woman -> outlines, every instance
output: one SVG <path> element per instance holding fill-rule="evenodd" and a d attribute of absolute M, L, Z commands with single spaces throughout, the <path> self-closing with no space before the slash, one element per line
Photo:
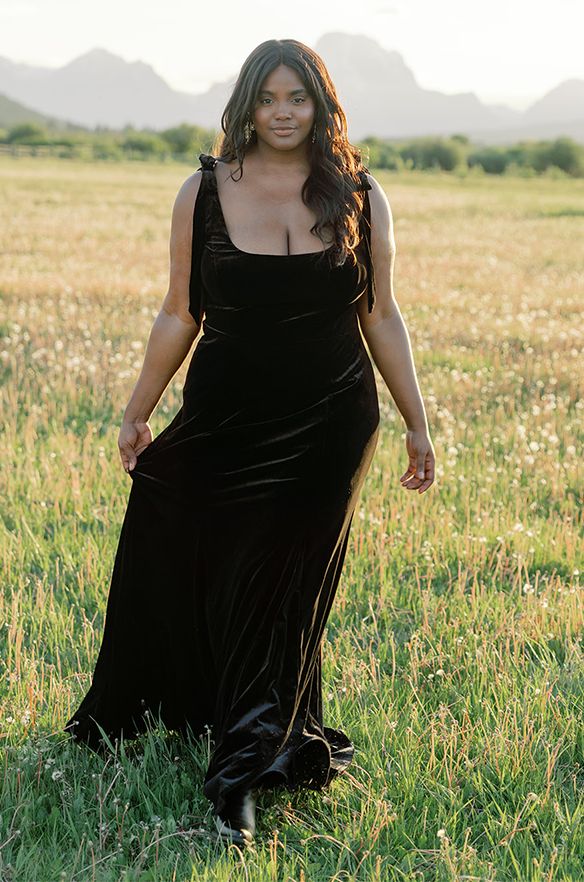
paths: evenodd
<path fill-rule="evenodd" d="M 176 198 L 171 224 L 169 289 L 150 335 L 142 371 L 125 412 L 118 441 L 122 464 L 133 480 L 113 569 L 102 645 L 89 692 L 65 728 L 78 740 L 100 749 L 103 735 L 131 737 L 145 730 L 149 714 L 182 733 L 212 732 L 214 745 L 203 792 L 213 802 L 215 825 L 223 839 L 249 845 L 255 834 L 255 794 L 260 787 L 323 788 L 352 761 L 354 747 L 345 733 L 323 725 L 320 648 L 341 572 L 354 510 L 379 437 L 379 407 L 373 370 L 361 333 L 405 420 L 408 467 L 400 479 L 405 488 L 425 492 L 434 481 L 434 454 L 404 323 L 392 292 L 394 245 L 390 207 L 381 186 L 363 167 L 358 150 L 348 143 L 345 116 L 321 58 L 296 40 L 268 40 L 246 59 L 223 115 L 219 156 L 200 154 L 201 168 L 184 182 Z M 189 365 L 180 411 L 154 440 L 147 421 L 163 392 L 203 328 Z"/>

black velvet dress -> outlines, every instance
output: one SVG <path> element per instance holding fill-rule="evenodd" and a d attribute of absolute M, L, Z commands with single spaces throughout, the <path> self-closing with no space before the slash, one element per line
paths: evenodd
<path fill-rule="evenodd" d="M 169 729 L 197 736 L 211 729 L 212 754 L 203 789 L 219 814 L 232 789 L 284 786 L 322 789 L 351 762 L 355 748 L 345 733 L 323 724 L 321 653 L 325 627 L 340 577 L 355 507 L 378 440 L 379 411 L 374 372 L 359 330 L 356 305 L 365 294 L 371 311 L 374 301 L 369 232 L 369 182 L 360 175 L 365 196 L 357 263 L 329 264 L 330 251 L 280 255 L 245 253 L 230 242 L 217 192 L 215 157 L 201 153 L 202 179 L 195 206 L 189 310 L 204 330 L 191 356 L 179 411 L 137 459 L 113 568 L 102 642 L 90 688 L 64 729 L 75 739 L 101 751 L 100 725 L 110 738 L 133 738 L 159 717 Z"/>

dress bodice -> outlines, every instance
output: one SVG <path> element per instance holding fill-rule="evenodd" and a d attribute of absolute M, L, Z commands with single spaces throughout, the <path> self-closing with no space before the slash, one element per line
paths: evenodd
<path fill-rule="evenodd" d="M 217 183 L 214 169 L 219 158 L 206 154 L 200 154 L 202 177 L 194 209 L 192 261 L 189 310 L 200 325 L 204 314 L 210 327 L 236 335 L 252 335 L 259 330 L 276 334 L 326 336 L 345 329 L 356 308 L 356 302 L 367 289 L 369 312 L 374 308 L 374 295 L 370 248 L 370 211 L 367 190 L 372 188 L 364 172 L 360 174 L 362 188 L 365 192 L 363 212 L 360 222 L 361 240 L 356 251 L 357 263 L 348 260 L 336 267 L 332 260 L 332 247 L 311 252 L 282 255 L 246 252 L 235 246 L 229 235 L 218 194 Z"/>

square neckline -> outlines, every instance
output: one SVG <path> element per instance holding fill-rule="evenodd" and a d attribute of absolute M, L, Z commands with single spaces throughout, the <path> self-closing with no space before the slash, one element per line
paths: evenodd
<path fill-rule="evenodd" d="M 285 258 L 307 257 L 312 256 L 325 255 L 334 248 L 335 242 L 326 248 L 315 251 L 285 254 L 278 254 L 259 252 L 253 252 L 245 251 L 237 246 L 233 241 L 229 233 L 219 195 L 215 169 L 221 160 L 217 157 L 213 157 L 215 161 L 209 170 L 213 180 L 213 189 L 224 232 L 229 243 L 233 249 L 243 255 L 252 257 Z"/>

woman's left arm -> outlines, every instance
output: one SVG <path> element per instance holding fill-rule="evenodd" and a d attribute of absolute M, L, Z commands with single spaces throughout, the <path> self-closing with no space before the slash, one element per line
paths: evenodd
<path fill-rule="evenodd" d="M 361 297 L 357 303 L 360 327 L 372 357 L 406 423 L 406 448 L 408 456 L 408 466 L 400 480 L 407 489 L 417 490 L 421 493 L 428 489 L 435 480 L 435 455 L 430 435 L 424 406 L 416 374 L 409 335 L 393 292 L 393 275 L 396 250 L 391 209 L 385 191 L 370 173 L 368 179 L 372 188 L 368 191 L 371 210 L 371 251 L 376 299 L 373 311 L 369 314 L 367 297 Z"/>

